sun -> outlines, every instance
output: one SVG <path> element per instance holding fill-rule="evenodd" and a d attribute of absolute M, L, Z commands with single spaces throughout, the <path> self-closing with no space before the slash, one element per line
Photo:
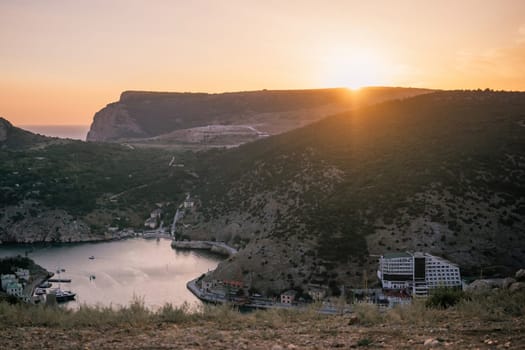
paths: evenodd
<path fill-rule="evenodd" d="M 326 86 L 339 87 L 346 87 L 352 89 L 358 89 L 367 86 L 371 86 L 388 85 L 387 77 L 386 66 L 380 54 L 374 51 L 365 49 L 351 49 L 350 48 L 334 50 L 326 54 L 322 60 L 322 84 Z"/>

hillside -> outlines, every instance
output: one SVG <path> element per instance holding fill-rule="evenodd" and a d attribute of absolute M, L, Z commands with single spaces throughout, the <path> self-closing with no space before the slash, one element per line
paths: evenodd
<path fill-rule="evenodd" d="M 216 146 L 233 146 L 258 139 L 265 136 L 277 134 L 300 127 L 332 114 L 348 110 L 359 105 L 368 104 L 390 99 L 408 97 L 432 91 L 424 89 L 396 88 L 367 88 L 357 92 L 352 92 L 346 89 L 288 90 L 270 90 L 213 94 L 201 93 L 178 93 L 127 91 L 122 93 L 119 101 L 108 105 L 96 114 L 87 137 L 87 141 L 123 141 L 159 145 L 172 144 Z M 203 126 L 212 128 L 203 130 Z"/>
<path fill-rule="evenodd" d="M 465 274 L 478 274 L 483 266 L 485 273 L 495 274 L 519 267 L 525 256 L 524 234 L 525 180 L 525 94 L 508 92 L 452 91 L 424 95 L 401 101 L 389 102 L 330 117 L 301 129 L 246 145 L 223 153 L 208 153 L 200 162 L 201 185 L 196 189 L 199 200 L 199 218 L 183 233 L 189 237 L 222 239 L 245 247 L 240 253 L 219 266 L 214 276 L 241 279 L 263 292 L 273 293 L 294 286 L 314 282 L 332 285 L 335 294 L 341 285 L 360 286 L 365 273 L 372 282 L 377 262 L 373 255 L 400 250 L 425 250 L 460 264 Z"/>
<path fill-rule="evenodd" d="M 161 206 L 164 220 L 171 220 L 177 207 L 189 191 L 196 203 L 196 210 L 181 221 L 178 237 L 223 240 L 242 249 L 238 254 L 221 264 L 215 273 L 215 277 L 241 279 L 264 294 L 274 294 L 291 287 L 299 288 L 311 283 L 328 284 L 336 295 L 343 286 L 358 287 L 366 280 L 375 281 L 376 255 L 389 251 L 422 250 L 447 258 L 459 264 L 464 274 L 496 275 L 518 268 L 525 257 L 524 237 L 525 177 L 525 93 L 481 91 L 452 91 L 433 93 L 369 106 L 329 117 L 308 126 L 231 149 L 200 152 L 177 152 L 115 144 L 73 141 L 36 147 L 32 142 L 20 143 L 18 148 L 0 148 L 0 241 L 76 241 L 113 238 L 110 229 L 141 228 L 150 211 Z M 36 137 L 19 131 L 31 140 Z"/>
<path fill-rule="evenodd" d="M 0 142 L 0 242 L 38 242 L 45 241 L 70 242 L 109 239 L 119 235 L 113 231 L 129 228 L 142 228 L 145 219 L 159 202 L 167 215 L 172 217 L 176 205 L 184 196 L 191 167 L 181 169 L 168 166 L 175 154 L 157 150 L 145 150 L 113 144 L 101 144 L 45 137 L 14 127 L 4 119 L 4 125 L 8 125 L 5 139 Z M 190 162 L 195 156 L 191 154 L 176 154 L 178 163 Z M 169 182 L 160 184 L 159 180 Z"/>
<path fill-rule="evenodd" d="M 7 120 L 1 117 L 0 118 L 0 150 L 16 150 L 42 147 L 54 143 L 67 143 L 67 140 L 61 140 L 32 133 L 14 126 Z"/>

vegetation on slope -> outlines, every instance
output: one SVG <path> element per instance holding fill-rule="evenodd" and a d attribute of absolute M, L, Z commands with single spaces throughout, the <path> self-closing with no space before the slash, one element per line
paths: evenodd
<path fill-rule="evenodd" d="M 261 222 L 261 234 L 281 243 L 291 236 L 316 240 L 315 253 L 320 263 L 342 267 L 341 273 L 356 272 L 370 254 L 379 254 L 389 250 L 426 250 L 450 258 L 473 272 L 480 266 L 499 265 L 500 269 L 517 268 L 525 256 L 525 247 L 521 244 L 524 226 L 525 188 L 525 141 L 523 125 L 525 118 L 525 93 L 481 91 L 456 91 L 428 94 L 401 101 L 390 102 L 331 117 L 304 128 L 212 156 L 202 162 L 207 168 L 201 170 L 206 180 L 198 189 L 202 205 L 203 218 L 217 225 L 244 212 L 246 221 Z M 288 244 L 283 254 L 291 257 L 296 246 Z M 339 283 L 344 283 L 346 277 L 339 275 L 334 278 Z M 244 232 L 245 235 L 257 236 L 257 232 Z"/>
<path fill-rule="evenodd" d="M 63 209 L 89 223 L 93 230 L 102 231 L 109 226 L 140 227 L 148 212 L 159 202 L 172 202 L 172 212 L 188 190 L 197 197 L 197 216 L 184 232 L 186 236 L 224 240 L 247 248 L 218 269 L 246 279 L 285 281 L 278 289 L 314 281 L 335 286 L 350 282 L 361 285 L 363 269 L 371 276 L 377 261 L 369 256 L 391 250 L 423 250 L 447 257 L 473 273 L 480 267 L 497 267 L 487 273 L 516 268 L 525 257 L 525 247 L 521 244 L 524 227 L 525 99 L 524 93 L 481 91 L 454 91 L 434 93 L 380 104 L 327 118 L 304 128 L 225 151 L 218 150 L 198 153 L 175 153 L 159 150 L 133 149 L 129 146 L 76 142 L 13 149 L 5 146 L 0 152 L 0 195 L 11 226 L 28 215 L 37 217 L 41 207 Z M 185 167 L 167 167 L 172 157 Z M 30 206 L 23 212 L 17 208 Z"/>
<path fill-rule="evenodd" d="M 134 149 L 116 144 L 103 144 L 69 141 L 57 144 L 53 142 L 33 147 L 29 144 L 22 148 L 3 147 L 0 151 L 0 196 L 1 208 L 8 217 L 0 233 L 25 219 L 38 219 L 43 211 L 62 210 L 71 215 L 88 223 L 92 231 L 102 233 L 110 226 L 123 228 L 128 227 L 141 227 L 147 214 L 160 202 L 177 204 L 184 197 L 184 191 L 187 186 L 188 169 L 168 167 L 173 156 L 180 163 L 193 159 L 194 155 L 190 153 L 182 153 L 174 154 L 159 150 Z"/>

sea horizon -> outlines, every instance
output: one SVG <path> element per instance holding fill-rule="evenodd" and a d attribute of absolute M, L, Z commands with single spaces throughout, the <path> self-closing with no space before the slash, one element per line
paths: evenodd
<path fill-rule="evenodd" d="M 53 137 L 66 138 L 80 140 L 85 141 L 90 125 L 79 124 L 63 125 L 55 125 L 45 124 L 43 125 L 33 124 L 31 125 L 18 125 L 18 127 L 28 131 L 46 136 Z"/>

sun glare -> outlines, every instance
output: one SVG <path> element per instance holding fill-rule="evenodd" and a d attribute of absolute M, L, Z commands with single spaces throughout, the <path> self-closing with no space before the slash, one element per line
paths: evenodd
<path fill-rule="evenodd" d="M 352 89 L 358 89 L 367 86 L 388 85 L 386 78 L 387 73 L 383 60 L 378 53 L 368 50 L 359 50 L 346 49 L 342 50 L 336 50 L 323 58 L 323 84 L 328 86 L 339 87 L 346 87 Z"/>

